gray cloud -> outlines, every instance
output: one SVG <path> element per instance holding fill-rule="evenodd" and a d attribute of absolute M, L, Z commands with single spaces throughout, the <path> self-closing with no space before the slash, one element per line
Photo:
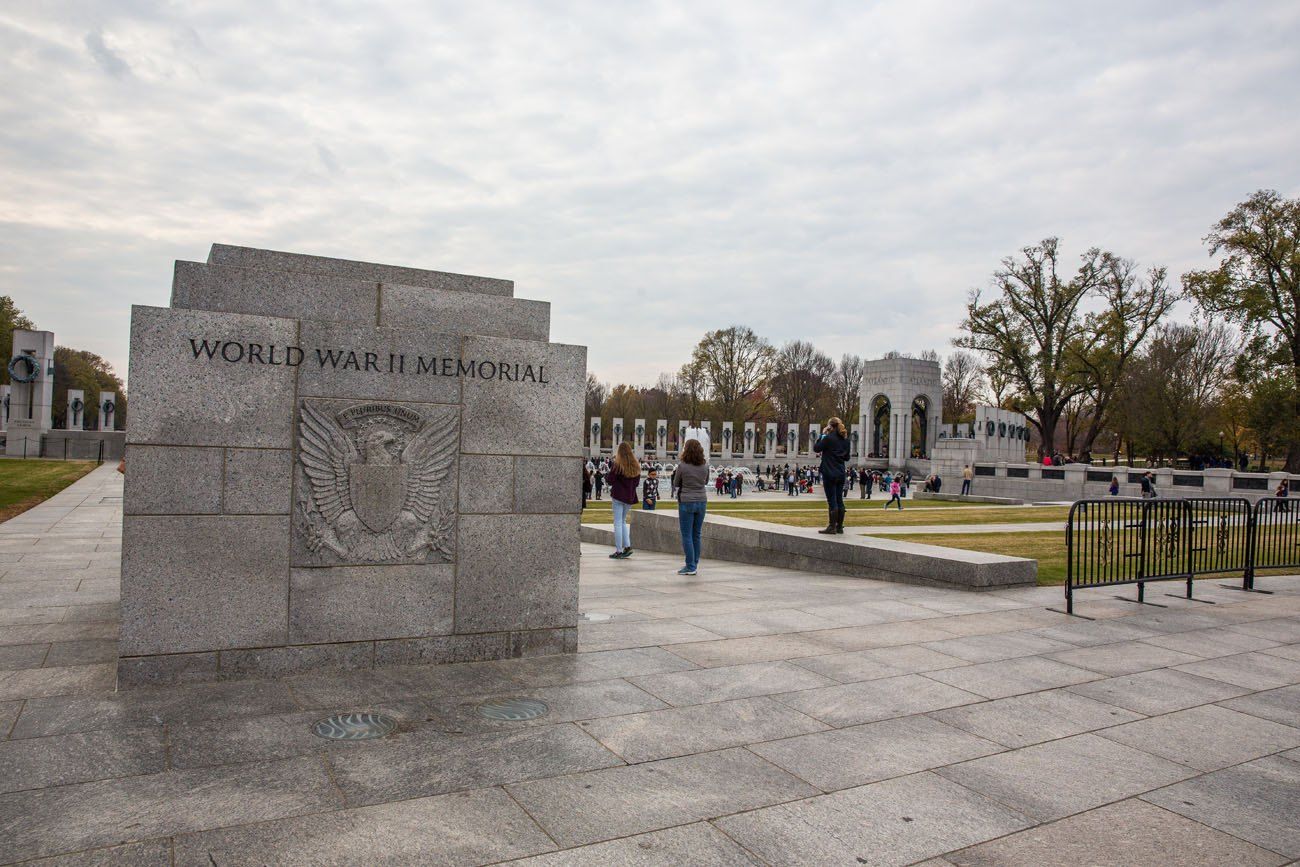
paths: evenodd
<path fill-rule="evenodd" d="M 18 3 L 0 10 L 0 55 L 7 84 L 0 98 L 0 287 L 63 342 L 100 352 L 125 369 L 129 303 L 167 303 L 172 258 L 201 259 L 211 241 L 258 245 L 514 278 L 520 295 L 553 301 L 555 339 L 591 345 L 590 367 L 606 379 L 644 381 L 678 365 L 705 328 L 742 321 L 774 339 L 809 338 L 831 353 L 947 348 L 969 288 L 983 284 L 1001 257 L 1051 234 L 1076 253 L 1095 244 L 1178 273 L 1207 261 L 1200 239 L 1213 221 L 1259 186 L 1298 195 L 1300 7 L 1291 2 L 1215 3 L 1096 2 L 1086 6 L 1021 2 L 736 3 L 369 4 L 228 3 L 208 5 L 137 3 Z"/>

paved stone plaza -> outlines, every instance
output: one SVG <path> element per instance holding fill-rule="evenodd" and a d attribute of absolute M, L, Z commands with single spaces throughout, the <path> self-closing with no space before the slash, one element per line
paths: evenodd
<path fill-rule="evenodd" d="M 1166 608 L 1140 608 L 1099 591 L 1081 594 L 1082 620 L 1045 610 L 1062 602 L 1059 587 L 968 593 L 705 561 L 697 578 L 678 577 L 675 557 L 644 553 L 613 563 L 602 548 L 583 546 L 580 654 L 442 666 L 415 666 L 114 692 L 122 479 L 107 465 L 36 508 L 0 526 L 0 745 L 0 861 L 67 865 L 390 864 L 811 864 L 1283 864 L 1300 853 L 1300 579 L 1262 578 L 1275 595 L 1246 595 L 1201 582 L 1202 605 L 1151 592 Z M 400 720 L 397 733 L 366 744 L 326 741 L 311 734 L 311 723 L 338 711 L 382 711 Z M 475 711 L 486 698 L 531 697 L 550 705 L 547 717 L 525 722 L 490 722 Z"/>

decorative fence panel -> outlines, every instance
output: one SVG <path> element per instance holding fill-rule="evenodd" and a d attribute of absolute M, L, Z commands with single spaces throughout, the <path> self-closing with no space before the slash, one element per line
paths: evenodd
<path fill-rule="evenodd" d="M 1070 509 L 1066 532 L 1067 576 L 1065 589 L 1067 612 L 1073 614 L 1073 592 L 1080 588 L 1137 584 L 1137 602 L 1145 603 L 1145 583 L 1155 581 L 1186 580 L 1186 598 L 1193 599 L 1193 579 L 1198 575 L 1241 573 L 1244 590 L 1254 590 L 1254 573 L 1257 568 L 1300 568 L 1300 500 L 1293 504 L 1284 498 L 1259 500 L 1253 507 L 1247 499 L 1236 497 L 1164 499 L 1109 498 L 1077 501 Z"/>

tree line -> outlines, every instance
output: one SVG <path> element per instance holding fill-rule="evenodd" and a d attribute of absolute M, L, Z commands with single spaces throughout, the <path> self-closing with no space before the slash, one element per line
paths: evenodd
<path fill-rule="evenodd" d="M 1095 455 L 1163 460 L 1190 457 L 1207 461 L 1253 455 L 1258 466 L 1283 457 L 1290 472 L 1300 472 L 1300 203 L 1261 189 L 1218 221 L 1203 239 L 1216 266 L 1183 274 L 1176 285 L 1163 266 L 1143 266 L 1112 251 L 1090 248 L 1071 264 L 1064 261 L 1059 238 L 1048 238 L 1002 260 L 986 287 L 971 292 L 954 350 L 942 360 L 944 423 L 972 421 L 976 404 L 985 403 L 1025 413 L 1034 432 L 1032 449 L 1086 458 Z M 799 423 L 801 431 L 836 414 L 852 425 L 858 418 L 863 359 L 848 353 L 836 361 L 807 341 L 792 340 L 778 346 L 741 324 L 705 333 L 679 371 L 661 374 L 653 385 L 607 384 L 588 376 L 585 417 L 602 417 L 607 438 L 610 418 L 622 417 L 627 438 L 636 418 L 720 422 Z M 1190 324 L 1167 321 L 1181 299 L 1192 302 L 1195 312 Z M 919 357 L 941 360 L 932 349 Z"/>
<path fill-rule="evenodd" d="M 100 391 L 117 392 L 114 427 L 125 430 L 128 409 L 125 385 L 107 361 L 95 353 L 56 345 L 54 357 L 54 388 L 52 414 L 54 427 L 60 429 L 67 428 L 67 391 L 81 389 L 85 394 L 82 424 L 91 430 L 97 426 L 99 411 L 97 396 Z M 14 329 L 36 330 L 36 325 L 17 306 L 11 297 L 0 295 L 0 358 L 5 359 L 5 367 L 0 370 L 0 384 L 11 384 L 7 366 L 12 354 L 12 333 Z"/>

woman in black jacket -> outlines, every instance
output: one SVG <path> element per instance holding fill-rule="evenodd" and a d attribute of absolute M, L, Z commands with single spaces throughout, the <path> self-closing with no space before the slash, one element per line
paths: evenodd
<path fill-rule="evenodd" d="M 845 517 L 844 492 L 846 477 L 846 462 L 850 455 L 850 446 L 844 423 L 837 417 L 832 417 L 814 446 L 814 451 L 821 456 L 820 472 L 829 511 L 829 519 L 827 528 L 818 532 L 822 534 L 842 534 Z"/>

